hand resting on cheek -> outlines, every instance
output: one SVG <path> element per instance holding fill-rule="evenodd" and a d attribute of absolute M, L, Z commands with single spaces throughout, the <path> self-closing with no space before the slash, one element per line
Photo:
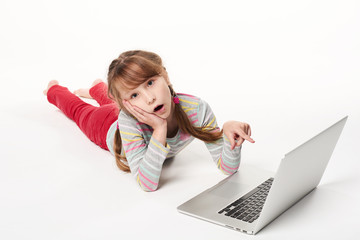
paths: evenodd
<path fill-rule="evenodd" d="M 157 114 L 147 112 L 140 108 L 131 104 L 129 101 L 125 100 L 123 100 L 123 104 L 128 112 L 130 113 L 141 122 L 146 124 L 152 127 L 154 130 L 159 128 L 166 127 L 167 123 L 166 119 L 164 119 L 156 115 Z"/>

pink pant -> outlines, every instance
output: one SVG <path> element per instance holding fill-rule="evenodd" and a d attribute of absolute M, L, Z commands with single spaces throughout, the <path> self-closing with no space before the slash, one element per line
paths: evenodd
<path fill-rule="evenodd" d="M 83 101 L 78 97 L 72 93 L 66 88 L 59 85 L 52 86 L 48 91 L 47 95 L 48 101 L 56 106 L 68 117 L 74 121 L 88 138 L 103 149 L 108 150 L 106 142 L 106 138 L 108 130 L 113 123 L 117 120 L 119 112 L 118 106 L 111 100 L 107 96 L 107 88 L 106 84 L 102 82 L 92 87 L 89 92 L 92 98 L 93 98 L 99 103 L 99 107 L 94 106 Z"/>

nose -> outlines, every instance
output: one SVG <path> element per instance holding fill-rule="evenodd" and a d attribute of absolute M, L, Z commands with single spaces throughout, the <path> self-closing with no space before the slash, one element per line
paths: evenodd
<path fill-rule="evenodd" d="M 146 100 L 149 106 L 150 105 L 156 100 L 156 99 L 155 95 L 150 92 L 148 92 L 144 95 L 146 96 Z"/>

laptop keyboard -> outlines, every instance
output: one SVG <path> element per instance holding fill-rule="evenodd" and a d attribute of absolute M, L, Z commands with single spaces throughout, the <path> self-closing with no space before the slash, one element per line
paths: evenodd
<path fill-rule="evenodd" d="M 235 201 L 218 212 L 219 214 L 223 214 L 227 216 L 247 222 L 251 223 L 256 220 L 259 216 L 264 204 L 274 179 L 270 178 L 261 184 L 256 188 L 240 198 Z"/>

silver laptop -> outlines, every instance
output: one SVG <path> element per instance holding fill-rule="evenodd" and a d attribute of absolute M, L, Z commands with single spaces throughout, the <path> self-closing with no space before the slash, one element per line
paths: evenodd
<path fill-rule="evenodd" d="M 255 234 L 277 217 L 313 190 L 319 183 L 348 117 L 347 116 L 342 119 L 295 149 L 287 154 L 282 160 L 275 176 L 265 175 L 260 171 L 253 169 L 240 168 L 240 171 L 232 175 L 186 202 L 181 205 L 177 208 L 179 212 L 236 230 L 250 234 Z"/>

